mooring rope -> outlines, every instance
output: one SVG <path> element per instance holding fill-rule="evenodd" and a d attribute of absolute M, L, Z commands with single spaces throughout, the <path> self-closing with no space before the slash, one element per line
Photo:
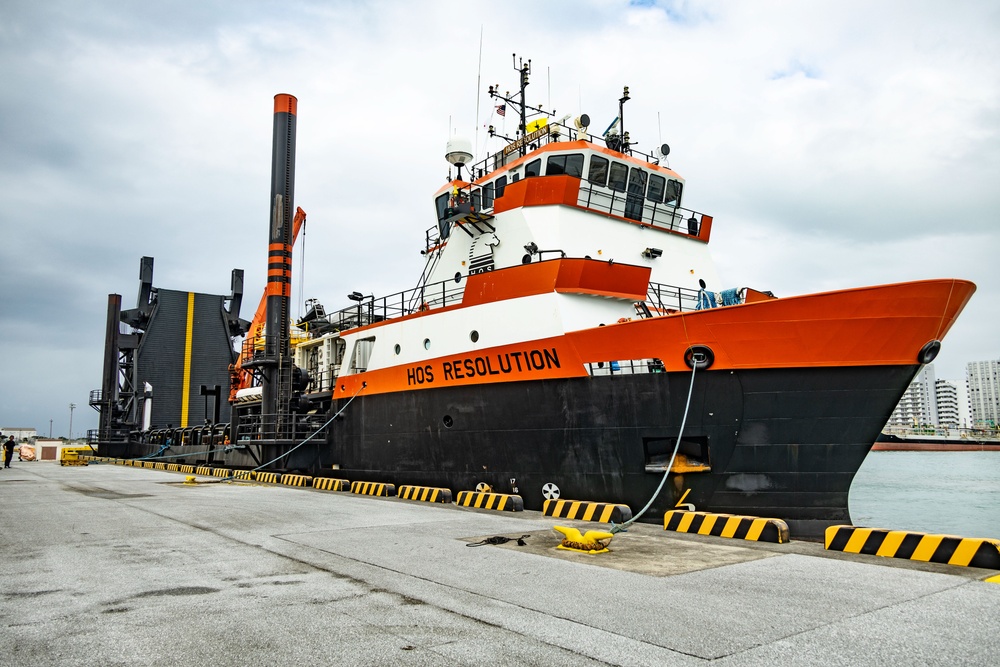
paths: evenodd
<path fill-rule="evenodd" d="M 685 409 L 675 445 L 669 463 L 665 468 L 664 473 L 659 485 L 654 493 L 645 506 L 637 514 L 627 521 L 620 524 L 611 523 L 610 533 L 614 534 L 625 531 L 643 515 L 648 510 L 660 493 L 669 475 L 679 447 L 688 416 L 693 390 L 694 381 L 698 363 L 696 359 L 692 359 L 692 363 L 691 376 Z"/>

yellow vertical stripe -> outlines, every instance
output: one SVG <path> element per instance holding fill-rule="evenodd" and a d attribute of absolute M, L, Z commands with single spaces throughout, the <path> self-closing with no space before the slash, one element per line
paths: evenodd
<path fill-rule="evenodd" d="M 962 539 L 958 546 L 948 562 L 953 565 L 968 566 L 972 559 L 975 555 L 983 541 L 978 539 Z"/>
<path fill-rule="evenodd" d="M 188 425 L 189 406 L 190 396 L 190 383 L 193 329 L 194 319 L 195 294 L 189 291 L 188 296 L 183 371 L 182 397 L 180 427 L 185 429 Z"/>
<path fill-rule="evenodd" d="M 902 541 L 909 534 L 904 531 L 889 531 L 875 555 L 886 557 L 895 557 L 896 553 L 901 545 Z"/>
<path fill-rule="evenodd" d="M 697 513 L 690 512 L 686 512 L 681 514 L 682 515 L 676 531 L 680 532 L 687 532 L 693 521 Z"/>
<path fill-rule="evenodd" d="M 709 535 L 716 522 L 720 515 L 706 514 L 702 524 L 698 531 L 698 534 L 705 535 Z"/>
<path fill-rule="evenodd" d="M 730 538 L 734 536 L 742 521 L 742 517 L 736 516 L 728 518 L 721 533 L 721 537 Z"/>
<path fill-rule="evenodd" d="M 860 553 L 866 541 L 871 534 L 873 529 L 867 528 L 858 528 L 853 533 L 842 551 L 852 553 Z"/>
<path fill-rule="evenodd" d="M 768 519 L 758 519 L 753 520 L 745 538 L 743 539 L 754 541 L 758 541 L 764 529 L 768 523 Z"/>
<path fill-rule="evenodd" d="M 940 535 L 925 535 L 921 540 L 913 554 L 911 555 L 910 560 L 929 561 L 940 544 L 944 536 Z"/>

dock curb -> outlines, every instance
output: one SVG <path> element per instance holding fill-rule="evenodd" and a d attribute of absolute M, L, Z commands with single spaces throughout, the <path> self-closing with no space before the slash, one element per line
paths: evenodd
<path fill-rule="evenodd" d="M 392 484 L 356 481 L 351 483 L 350 488 L 350 492 L 354 494 L 387 497 L 396 495 L 396 487 Z"/>
<path fill-rule="evenodd" d="M 827 550 L 964 566 L 992 569 L 1000 569 L 1000 540 L 983 538 L 965 538 L 957 536 L 868 528 L 842 525 L 827 527 L 824 543 Z"/>
<path fill-rule="evenodd" d="M 397 497 L 407 500 L 450 504 L 453 500 L 452 494 L 451 490 L 446 488 L 405 485 L 401 485 L 398 490 Z"/>
<path fill-rule="evenodd" d="M 315 477 L 313 480 L 313 488 L 320 490 L 333 491 L 349 491 L 351 482 L 345 479 L 333 478 Z"/>
<path fill-rule="evenodd" d="M 278 484 L 278 474 L 274 472 L 265 472 L 258 471 L 256 474 L 256 481 L 263 483 Z"/>
<path fill-rule="evenodd" d="M 606 503 L 561 499 L 546 499 L 543 504 L 542 515 L 552 517 L 606 523 L 613 522 L 619 524 L 628 521 L 632 518 L 632 512 L 629 506 L 622 504 Z"/>
<path fill-rule="evenodd" d="M 284 485 L 301 487 L 308 486 L 312 486 L 313 477 L 304 475 L 294 474 L 289 473 L 287 474 L 283 474 L 280 478 L 280 484 Z"/>
<path fill-rule="evenodd" d="M 471 491 L 459 491 L 456 504 L 460 506 L 501 511 L 523 511 L 523 499 L 518 495 Z"/>
<path fill-rule="evenodd" d="M 787 525 L 783 520 L 778 519 L 703 512 L 694 512 L 679 510 L 671 510 L 664 514 L 664 530 L 764 542 L 785 543 L 789 542 L 789 533 Z"/>

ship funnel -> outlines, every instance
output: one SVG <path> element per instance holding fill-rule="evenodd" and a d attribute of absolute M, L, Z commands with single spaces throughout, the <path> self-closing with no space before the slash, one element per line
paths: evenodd
<path fill-rule="evenodd" d="M 291 393 L 291 365 L 289 339 L 289 305 L 291 292 L 292 244 L 292 227 L 294 207 L 294 178 L 296 134 L 297 99 L 292 95 L 278 94 L 274 98 L 270 215 L 266 297 L 265 353 L 262 362 L 262 409 L 265 438 L 274 437 L 282 427 Z"/>

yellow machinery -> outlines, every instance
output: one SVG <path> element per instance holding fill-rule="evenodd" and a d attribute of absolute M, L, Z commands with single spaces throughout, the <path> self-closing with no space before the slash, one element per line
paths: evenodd
<path fill-rule="evenodd" d="M 80 457 L 92 454 L 93 450 L 88 446 L 81 446 L 79 447 L 62 447 L 59 460 L 61 466 L 65 466 L 69 465 L 84 466 L 88 465 L 88 461 Z"/>

